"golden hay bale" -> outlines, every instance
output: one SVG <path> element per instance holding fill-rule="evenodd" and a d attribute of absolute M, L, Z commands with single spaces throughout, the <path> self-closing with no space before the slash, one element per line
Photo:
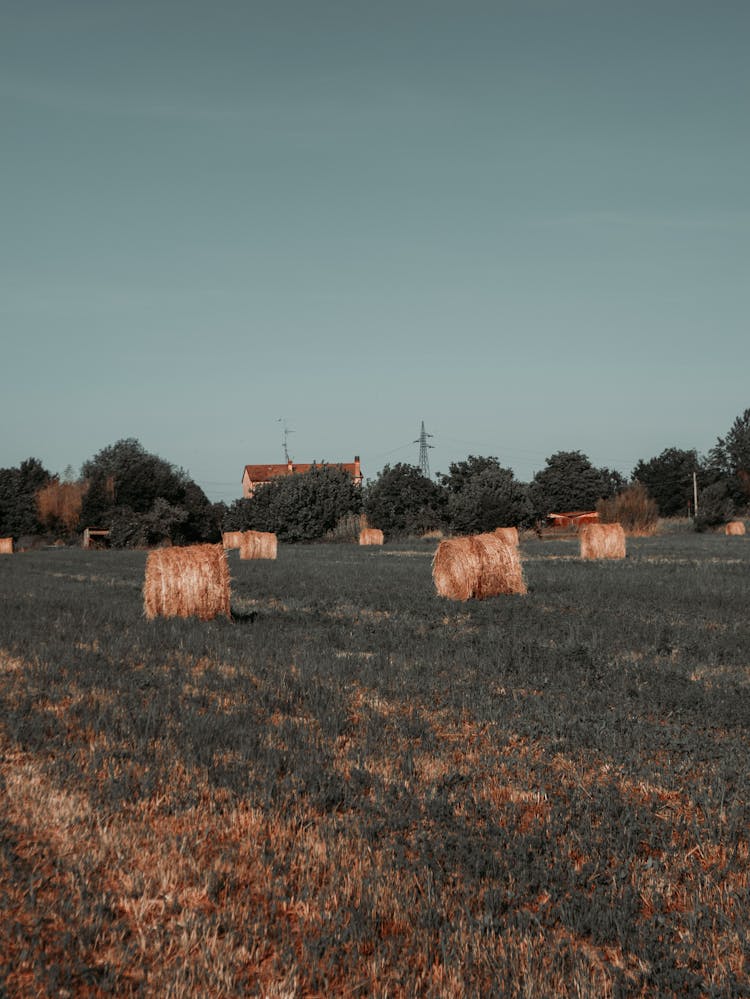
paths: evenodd
<path fill-rule="evenodd" d="M 359 545 L 383 545 L 384 541 L 384 535 L 381 529 L 370 528 L 364 528 L 360 530 L 359 537 Z"/>
<path fill-rule="evenodd" d="M 222 544 L 225 549 L 238 549 L 241 547 L 243 532 L 239 531 L 231 531 L 222 533 Z"/>
<path fill-rule="evenodd" d="M 516 546 L 517 547 L 519 543 L 519 537 L 517 527 L 499 527 L 495 529 L 494 534 L 507 544 Z"/>
<path fill-rule="evenodd" d="M 240 547 L 240 558 L 244 560 L 251 559 L 277 559 L 277 538 L 276 534 L 268 532 L 247 531 L 242 533 L 242 539 Z"/>
<path fill-rule="evenodd" d="M 745 535 L 746 531 L 745 525 L 743 521 L 730 521 L 725 526 L 725 534 L 728 535 L 737 535 L 735 536 Z"/>
<path fill-rule="evenodd" d="M 184 617 L 195 616 L 203 620 L 209 620 L 221 615 L 230 617 L 230 577 L 225 553 L 222 545 L 201 544 L 188 547 L 176 547 L 151 551 L 147 558 L 143 591 L 145 615 L 149 620 L 158 616 L 171 617 Z"/>
<path fill-rule="evenodd" d="M 0 554 L 13 554 L 13 537 L 7 538 L 0 538 Z"/>
<path fill-rule="evenodd" d="M 470 598 L 483 599 L 490 596 L 505 594 L 523 594 L 527 592 L 518 551 L 515 546 L 507 544 L 494 534 L 482 534 L 474 536 L 444 540 L 439 544 L 433 559 L 433 578 L 438 594 L 449 599 L 465 601 Z"/>
<path fill-rule="evenodd" d="M 626 542 L 624 530 L 621 524 L 588 523 L 581 526 L 579 533 L 580 541 L 580 558 L 585 559 L 615 559 L 624 558 L 626 554 Z"/>

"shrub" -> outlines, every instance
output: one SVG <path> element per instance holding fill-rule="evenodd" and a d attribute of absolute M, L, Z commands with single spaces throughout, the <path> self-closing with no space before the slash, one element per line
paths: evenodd
<path fill-rule="evenodd" d="M 536 473 L 530 487 L 531 498 L 537 515 L 542 518 L 555 511 L 593 510 L 599 499 L 611 496 L 625 484 L 621 475 L 606 468 L 595 468 L 586 455 L 578 451 L 568 452 L 557 452 L 547 459 L 545 468 Z"/>
<path fill-rule="evenodd" d="M 721 525 L 732 519 L 734 512 L 734 504 L 730 492 L 730 485 L 725 479 L 703 489 L 699 495 L 698 506 L 698 512 L 695 518 L 695 530 L 701 532 L 707 529 Z"/>
<path fill-rule="evenodd" d="M 459 491 L 451 494 L 449 500 L 449 508 L 453 529 L 460 534 L 473 534 L 491 531 L 500 526 L 529 526 L 533 521 L 533 509 L 529 496 L 528 487 L 515 479 L 512 470 L 499 467 L 488 468 L 471 477 Z"/>
<path fill-rule="evenodd" d="M 641 482 L 638 482 L 611 498 L 601 500 L 596 504 L 600 522 L 607 524 L 620 523 L 628 535 L 650 535 L 656 532 L 659 516 L 659 510 L 657 504 L 650 496 L 645 486 Z"/>
<path fill-rule="evenodd" d="M 422 474 L 419 468 L 405 463 L 399 463 L 392 467 L 387 464 L 377 478 L 367 489 L 364 504 L 369 524 L 383 531 L 387 537 L 423 535 L 427 532 L 442 528 L 446 521 L 447 492 L 443 488 Z"/>
<path fill-rule="evenodd" d="M 347 473 L 338 467 L 321 465 L 307 472 L 281 477 L 268 483 L 258 490 L 252 499 L 237 500 L 227 511 L 222 526 L 224 531 L 251 530 L 275 533 L 280 540 L 288 542 L 318 540 L 334 529 L 344 516 L 360 512 L 362 500 L 361 490 Z"/>

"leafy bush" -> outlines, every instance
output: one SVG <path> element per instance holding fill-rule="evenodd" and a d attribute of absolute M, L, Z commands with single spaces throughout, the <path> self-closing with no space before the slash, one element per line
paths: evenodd
<path fill-rule="evenodd" d="M 441 529 L 447 522 L 447 493 L 442 487 L 423 475 L 417 467 L 404 463 L 399 463 L 392 467 L 386 464 L 377 478 L 368 488 L 364 500 L 364 508 L 371 525 L 381 530 L 389 537 L 420 535 Z"/>
<path fill-rule="evenodd" d="M 695 518 L 695 529 L 700 532 L 725 523 L 731 519 L 734 514 L 735 506 L 730 491 L 728 480 L 723 480 L 706 487 L 699 493 L 698 512 Z"/>
<path fill-rule="evenodd" d="M 109 528 L 112 547 L 140 547 L 168 540 L 178 543 L 189 543 L 199 541 L 218 541 L 220 537 L 220 519 L 224 508 L 212 506 L 203 491 L 185 472 L 161 458 L 146 451 L 136 439 L 128 438 L 105 448 L 82 466 L 81 474 L 87 485 L 82 500 L 79 527 L 98 526 Z"/>
<path fill-rule="evenodd" d="M 461 535 L 489 531 L 499 526 L 526 526 L 532 523 L 534 513 L 527 485 L 516 480 L 512 470 L 499 467 L 487 467 L 467 480 L 460 490 L 451 494 L 449 500 L 449 511 L 453 530 Z"/>
<path fill-rule="evenodd" d="M 633 470 L 632 478 L 643 484 L 657 504 L 661 517 L 671 517 L 683 514 L 690 509 L 693 496 L 693 472 L 700 471 L 702 480 L 704 473 L 701 462 L 696 450 L 684 450 L 676 448 L 666 448 L 661 454 L 646 461 L 640 460 Z"/>
<path fill-rule="evenodd" d="M 634 535 L 650 535 L 656 531 L 659 517 L 659 510 L 657 504 L 649 495 L 648 491 L 641 482 L 636 483 L 612 498 L 600 500 L 597 504 L 597 510 L 601 523 L 620 523 L 627 534 Z"/>
<path fill-rule="evenodd" d="M 366 526 L 366 517 L 356 514 L 350 512 L 341 517 L 334 527 L 326 533 L 325 540 L 332 542 L 357 543 L 359 539 L 360 530 Z"/>
<path fill-rule="evenodd" d="M 545 468 L 536 473 L 530 487 L 530 495 L 537 516 L 544 517 L 553 511 L 593 510 L 599 499 L 611 497 L 626 484 L 620 474 L 604 468 L 598 469 L 593 466 L 587 456 L 578 451 L 567 452 L 557 452 L 547 459 Z"/>
<path fill-rule="evenodd" d="M 227 531 L 242 530 L 256 530 L 274 532 L 281 541 L 291 542 L 316 540 L 322 538 L 348 514 L 358 514 L 362 505 L 361 487 L 355 484 L 349 474 L 335 466 L 320 465 L 307 472 L 281 477 L 271 481 L 258 490 L 252 499 L 239 500 L 230 506 L 223 519 L 223 529 Z"/>

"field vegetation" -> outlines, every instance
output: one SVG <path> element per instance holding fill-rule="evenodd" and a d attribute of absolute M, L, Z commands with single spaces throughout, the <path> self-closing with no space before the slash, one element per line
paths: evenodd
<path fill-rule="evenodd" d="M 434 540 L 371 548 L 352 545 L 280 546 L 277 561 L 242 561 L 230 551 L 233 620 L 144 619 L 142 591 L 146 552 L 59 549 L 14 555 L 0 561 L 0 995 L 5 996 L 750 996 L 749 919 L 750 539 L 676 533 L 628 540 L 628 557 L 620 561 L 582 562 L 576 541 L 522 541 L 528 595 L 455 604 L 436 597 L 429 570 Z"/>

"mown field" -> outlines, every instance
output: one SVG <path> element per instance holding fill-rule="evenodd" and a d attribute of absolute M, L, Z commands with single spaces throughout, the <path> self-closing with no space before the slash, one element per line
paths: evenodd
<path fill-rule="evenodd" d="M 141 611 L 145 553 L 60 550 L 0 557 L 0 996 L 750 996 L 749 886 L 750 773 L 750 539 L 688 534 L 631 540 L 624 562 L 582 563 L 574 541 L 531 541 L 523 545 L 529 595 L 453 605 L 435 596 L 429 570 L 434 541 L 371 549 L 340 545 L 281 547 L 277 562 L 242 562 L 231 552 L 233 621 L 145 620 Z"/>

